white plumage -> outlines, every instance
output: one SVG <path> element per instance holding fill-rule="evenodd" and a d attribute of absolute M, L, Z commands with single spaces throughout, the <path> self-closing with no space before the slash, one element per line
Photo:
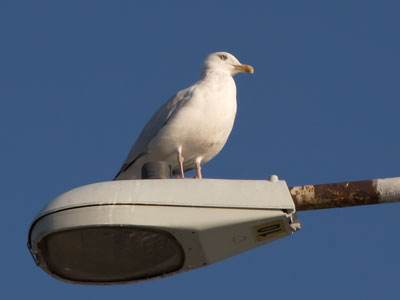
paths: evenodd
<path fill-rule="evenodd" d="M 141 170 L 143 165 L 148 162 L 163 161 L 170 165 L 174 174 L 179 174 L 184 178 L 184 171 L 196 169 L 196 177 L 201 178 L 201 166 L 206 163 L 218 154 L 226 143 L 233 126 L 236 113 L 236 87 L 233 76 L 240 72 L 253 73 L 253 67 L 241 64 L 233 55 L 226 52 L 218 52 L 209 54 L 203 64 L 201 79 L 190 87 L 180 91 L 159 108 L 145 126 L 114 180 L 137 179 L 141 178 Z"/>

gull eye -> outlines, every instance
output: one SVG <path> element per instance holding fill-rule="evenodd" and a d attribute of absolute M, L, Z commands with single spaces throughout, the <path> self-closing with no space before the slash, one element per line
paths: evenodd
<path fill-rule="evenodd" d="M 223 55 L 219 55 L 220 59 L 224 61 L 227 59 L 227 56 L 222 54 Z"/>

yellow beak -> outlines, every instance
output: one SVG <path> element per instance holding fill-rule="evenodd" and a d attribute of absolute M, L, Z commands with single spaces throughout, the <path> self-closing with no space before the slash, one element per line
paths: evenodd
<path fill-rule="evenodd" d="M 242 64 L 240 65 L 234 65 L 234 68 L 240 72 L 249 73 L 254 73 L 254 69 L 253 67 L 249 65 Z"/>

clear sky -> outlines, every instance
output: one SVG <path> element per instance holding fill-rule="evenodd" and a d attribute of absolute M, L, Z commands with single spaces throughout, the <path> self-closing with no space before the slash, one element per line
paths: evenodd
<path fill-rule="evenodd" d="M 400 6 L 398 1 L 95 1 L 4 1 L 0 1 L 0 76 L 1 200 L 3 205 L 1 223 L 2 246 L 1 299 L 10 299 L 337 299 L 394 299 L 398 294 L 400 240 L 398 229 L 399 204 L 304 212 L 298 213 L 303 229 L 292 236 L 212 265 L 165 279 L 119 286 L 95 286 L 73 285 L 55 280 L 35 265 L 26 247 L 28 229 L 32 220 L 42 207 L 58 195 L 74 187 L 109 180 L 114 176 L 144 124 L 158 106 L 179 90 L 185 88 L 198 79 L 202 60 L 211 52 L 224 50 L 233 53 L 240 61 L 254 66 L 255 74 L 237 74 L 238 112 L 233 132 L 223 151 L 203 168 L 203 176 L 210 178 L 266 179 L 275 173 L 291 186 L 400 176 L 400 116 Z"/>

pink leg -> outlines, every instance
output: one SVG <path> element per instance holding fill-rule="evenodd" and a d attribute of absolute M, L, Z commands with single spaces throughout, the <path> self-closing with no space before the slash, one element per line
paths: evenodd
<path fill-rule="evenodd" d="M 199 161 L 197 162 L 196 163 L 196 177 L 194 178 L 201 179 L 202 179 L 201 168 L 201 162 Z"/>
<path fill-rule="evenodd" d="M 181 150 L 178 150 L 178 160 L 180 167 L 181 177 L 179 178 L 184 178 L 184 173 L 183 164 L 184 158 L 181 153 Z"/>

